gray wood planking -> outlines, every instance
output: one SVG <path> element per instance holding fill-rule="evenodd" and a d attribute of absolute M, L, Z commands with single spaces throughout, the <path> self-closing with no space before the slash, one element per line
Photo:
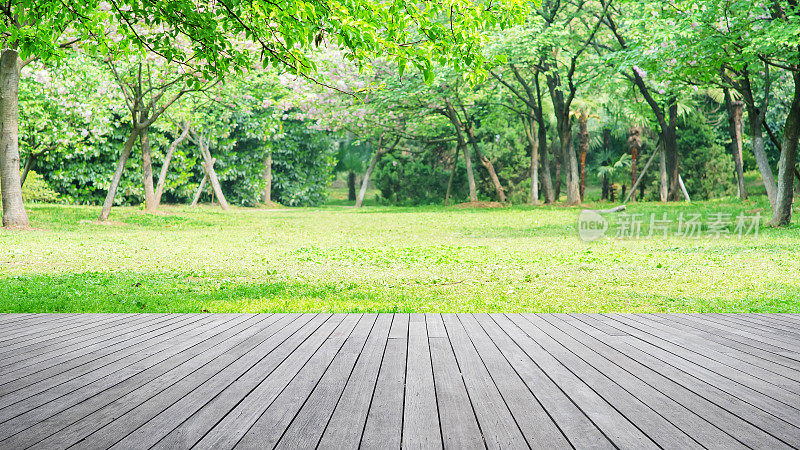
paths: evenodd
<path fill-rule="evenodd" d="M 0 449 L 44 448 L 527 448 L 800 448 L 800 316 L 770 314 L 425 314 L 63 314 L 0 314 Z"/>

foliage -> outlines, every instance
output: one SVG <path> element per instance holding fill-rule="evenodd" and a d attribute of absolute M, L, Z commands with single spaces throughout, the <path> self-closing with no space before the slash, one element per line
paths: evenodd
<path fill-rule="evenodd" d="M 682 121 L 678 138 L 679 150 L 683 158 L 681 164 L 684 182 L 691 198 L 711 199 L 727 195 L 735 195 L 734 168 L 732 159 L 724 147 L 715 141 L 715 136 L 712 129 L 702 116 L 694 114 Z"/>
<path fill-rule="evenodd" d="M 284 130 L 284 137 L 274 145 L 272 150 L 273 158 L 273 192 L 278 202 L 290 206 L 321 205 L 327 197 L 327 185 L 334 177 L 335 157 L 335 147 L 326 133 L 306 128 L 304 121 L 285 121 Z"/>
<path fill-rule="evenodd" d="M 411 205 L 440 204 L 444 201 L 447 185 L 451 170 L 442 164 L 435 164 L 441 154 L 435 150 L 428 149 L 419 154 L 391 154 L 383 157 L 376 168 L 375 177 L 375 184 L 381 195 L 381 199 L 386 202 L 399 205 Z M 453 184 L 456 189 L 451 195 L 455 201 L 466 198 L 464 163 L 459 162 Z"/>

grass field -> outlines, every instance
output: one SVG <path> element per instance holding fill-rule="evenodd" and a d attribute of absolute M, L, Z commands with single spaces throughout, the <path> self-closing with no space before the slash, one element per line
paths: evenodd
<path fill-rule="evenodd" d="M 608 311 L 731 312 L 800 312 L 800 235 L 797 224 L 787 229 L 762 228 L 758 237 L 617 239 L 583 243 L 575 230 L 579 209 L 559 207 L 489 209 L 397 208 L 373 206 L 360 210 L 335 205 L 322 208 L 234 209 L 228 214 L 209 206 L 194 210 L 184 207 L 165 207 L 163 213 L 151 216 L 134 207 L 114 208 L 111 224 L 96 224 L 97 207 L 33 205 L 29 209 L 35 231 L 0 231 L 0 312 L 217 312 L 358 311 L 403 312 L 530 311 L 537 312 Z M 666 205 L 650 203 L 629 205 L 629 212 L 667 214 L 719 211 L 735 214 L 769 209 L 764 203 L 729 201 Z"/>

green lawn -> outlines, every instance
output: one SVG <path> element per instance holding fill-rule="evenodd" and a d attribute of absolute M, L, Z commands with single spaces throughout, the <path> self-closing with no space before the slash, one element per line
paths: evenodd
<path fill-rule="evenodd" d="M 786 229 L 761 228 L 759 238 L 617 240 L 609 238 L 589 244 L 579 240 L 576 229 L 577 209 L 557 206 L 482 210 L 370 207 L 358 211 L 341 205 L 322 208 L 234 209 L 227 214 L 208 206 L 195 210 L 184 207 L 166 207 L 160 215 L 149 215 L 136 208 L 114 208 L 111 225 L 95 224 L 98 207 L 31 205 L 32 231 L 0 231 L 0 312 L 220 312 L 355 311 L 406 312 L 526 311 L 541 312 L 599 311 L 682 312 L 800 312 L 800 235 L 797 225 Z M 731 200 L 688 204 L 632 204 L 628 212 L 659 213 L 724 211 L 734 214 L 768 209 L 762 200 L 741 202 Z"/>

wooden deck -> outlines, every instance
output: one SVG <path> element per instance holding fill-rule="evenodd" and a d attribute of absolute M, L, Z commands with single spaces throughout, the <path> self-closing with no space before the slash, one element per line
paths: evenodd
<path fill-rule="evenodd" d="M 0 448 L 287 448 L 485 448 L 739 448 L 800 447 L 800 315 L 470 315 L 281 314 L 271 315 L 85 315 L 0 315 Z"/>

